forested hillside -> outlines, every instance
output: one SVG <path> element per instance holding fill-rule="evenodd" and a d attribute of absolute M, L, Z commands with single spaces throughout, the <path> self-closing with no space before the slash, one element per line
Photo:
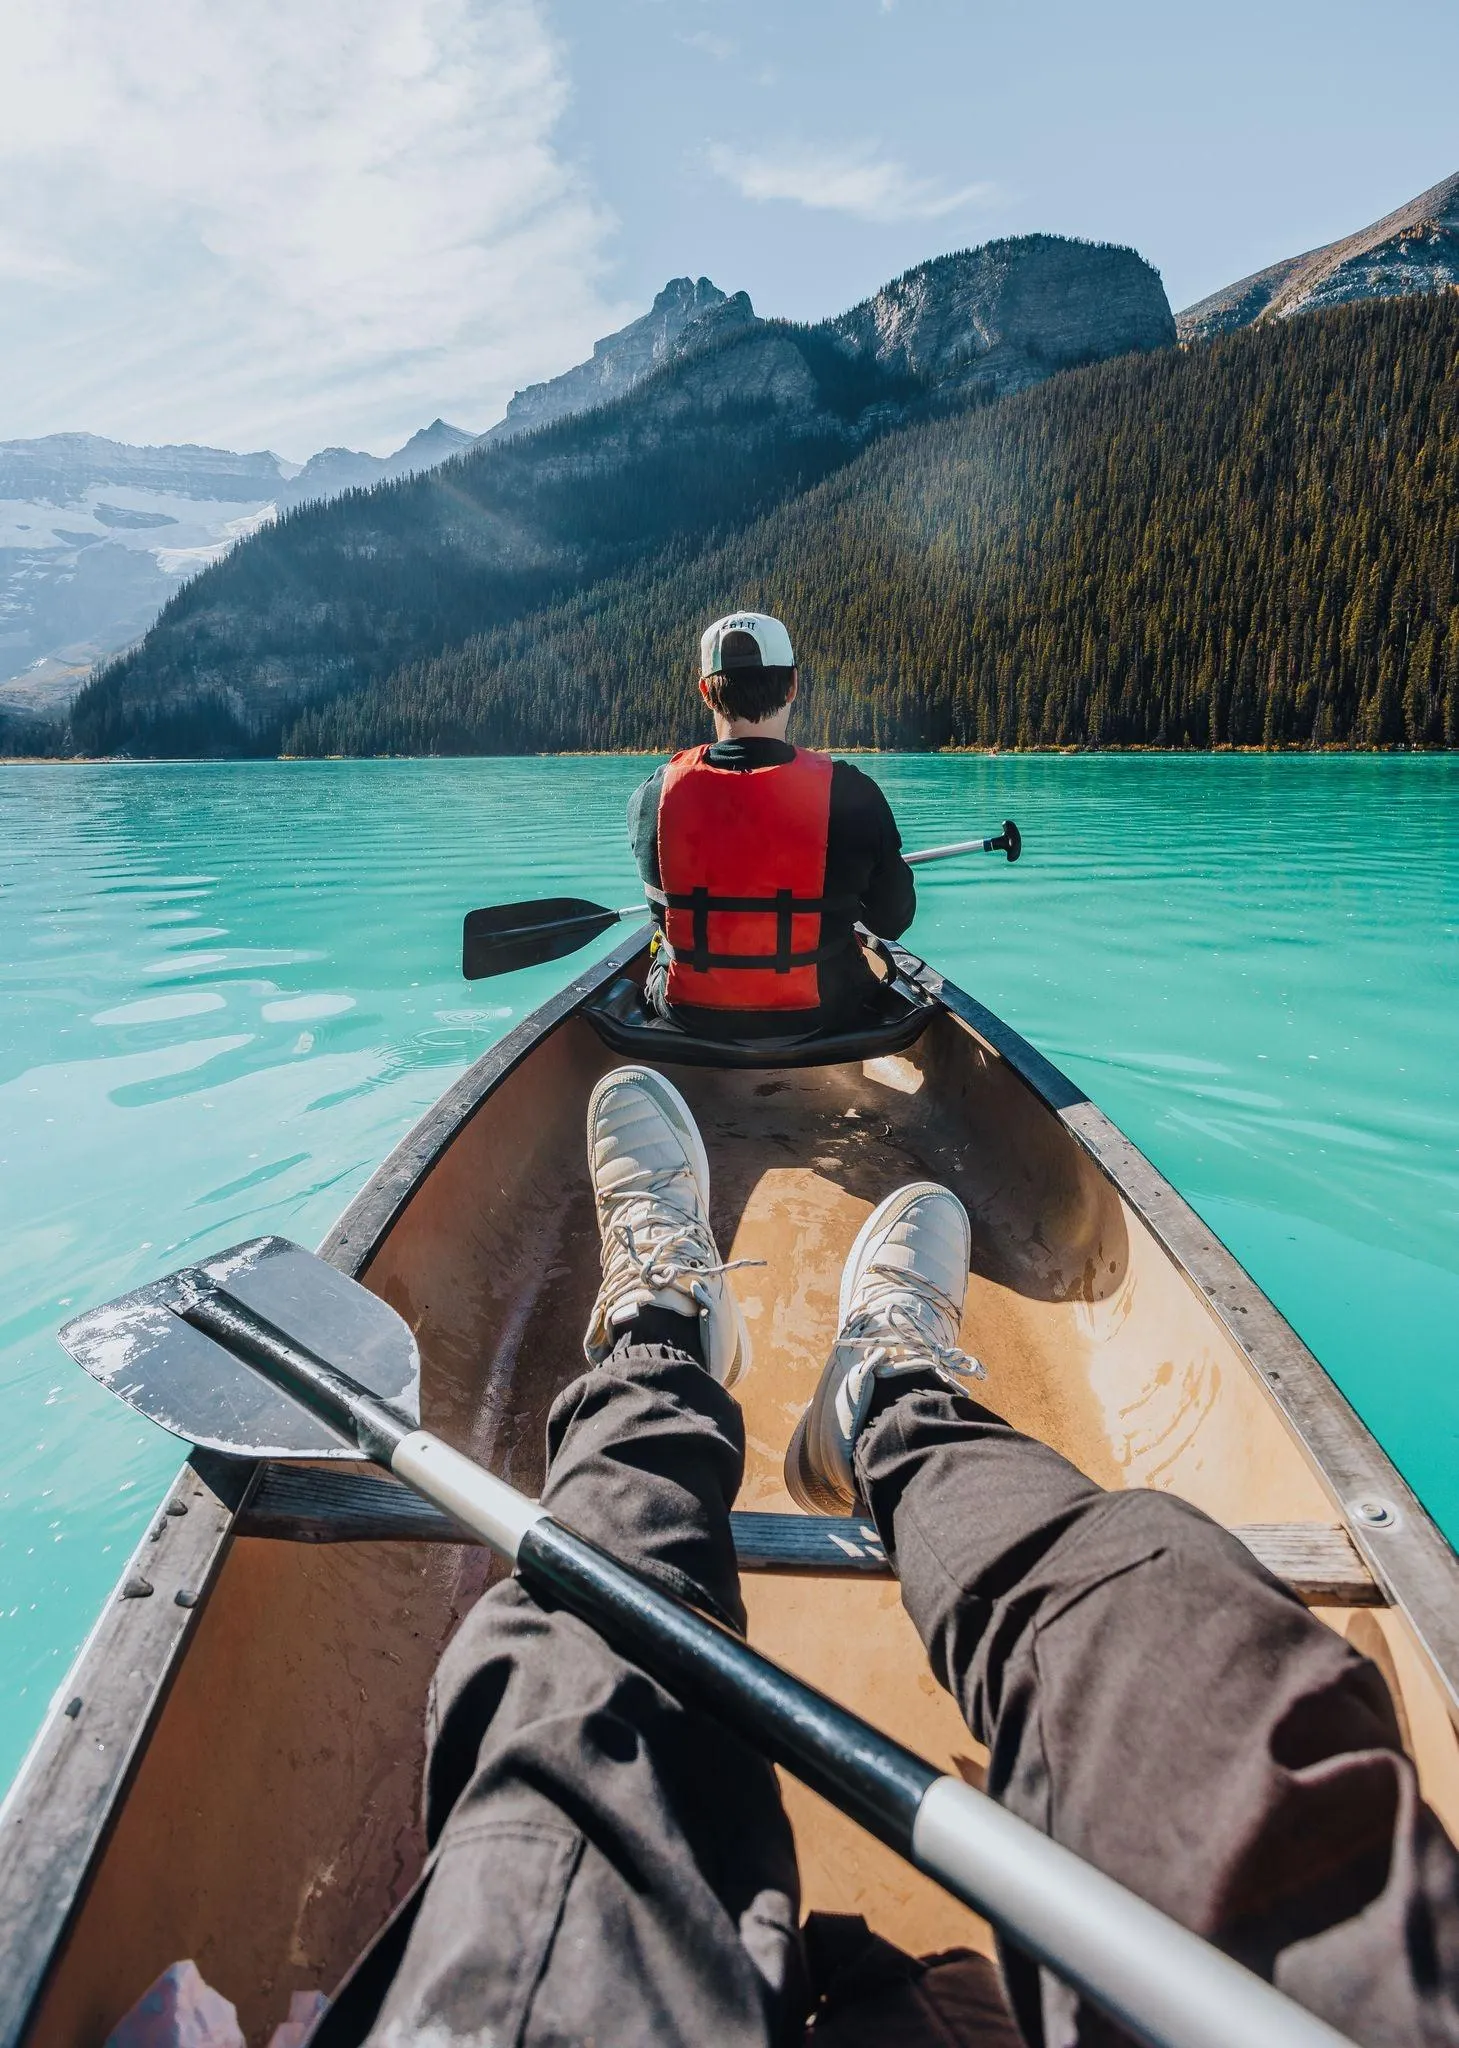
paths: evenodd
<path fill-rule="evenodd" d="M 178 593 L 140 644 L 81 691 L 71 713 L 71 742 L 84 752 L 271 752 L 305 704 L 352 691 L 630 570 L 666 547 L 702 551 L 807 488 L 910 419 L 944 415 L 1038 383 L 1067 367 L 1175 344 L 1175 325 L 1158 274 L 1135 251 L 1039 234 L 986 244 L 920 264 L 838 318 L 810 327 L 756 317 L 744 296 L 709 307 L 615 401 L 471 451 L 426 478 L 363 492 L 292 515 L 249 540 Z M 580 402 L 602 388 L 597 358 L 585 380 L 567 380 Z"/>
<path fill-rule="evenodd" d="M 681 541 L 627 573 L 299 716 L 284 738 L 290 752 L 441 752 L 663 747 L 700 733 L 690 681 L 696 634 L 705 620 L 736 606 L 776 610 L 793 625 L 807 686 L 801 734 L 836 745 L 1459 745 L 1459 294 L 1353 306 L 1240 332 L 1188 354 L 1151 353 L 1072 372 L 991 406 L 899 430 L 744 532 L 700 551 Z"/>
<path fill-rule="evenodd" d="M 457 459 L 426 475 L 294 510 L 181 589 L 138 648 L 114 663 L 78 696 L 71 713 L 72 740 L 83 752 L 272 753 L 301 701 L 321 692 L 351 689 L 392 671 L 406 656 L 461 641 L 474 630 L 524 615 L 671 542 L 699 545 L 842 465 L 881 426 L 876 409 L 905 403 L 921 391 L 916 376 L 850 357 L 817 331 L 763 322 L 749 343 L 736 334 L 663 371 L 625 399 Z"/>

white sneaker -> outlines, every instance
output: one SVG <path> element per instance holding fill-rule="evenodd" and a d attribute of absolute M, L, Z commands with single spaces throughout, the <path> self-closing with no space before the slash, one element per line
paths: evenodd
<path fill-rule="evenodd" d="M 841 1284 L 839 1333 L 812 1400 L 796 1428 L 785 1460 L 785 1480 L 792 1497 L 809 1513 L 846 1514 L 859 1505 L 852 1455 L 878 1380 L 934 1372 L 957 1391 L 966 1392 L 968 1379 L 985 1377 L 982 1365 L 957 1347 L 969 1268 L 971 1232 L 964 1206 L 950 1190 L 933 1183 L 913 1183 L 888 1196 L 866 1220 L 847 1259 Z"/>
<path fill-rule="evenodd" d="M 711 1375 L 727 1388 L 744 1377 L 750 1366 L 750 1340 L 741 1310 L 724 1276 L 729 1269 L 721 1260 L 709 1223 L 709 1167 L 703 1141 L 688 1105 L 673 1085 L 652 1069 L 628 1065 L 603 1076 L 592 1093 L 587 1116 L 588 1163 L 602 1241 L 603 1279 L 583 1343 L 589 1364 L 601 1363 L 639 1310 L 651 1306 L 699 1319 L 704 1358 Z"/>

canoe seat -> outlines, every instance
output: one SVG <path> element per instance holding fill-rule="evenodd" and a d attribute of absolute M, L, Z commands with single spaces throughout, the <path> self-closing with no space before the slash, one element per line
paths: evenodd
<path fill-rule="evenodd" d="M 810 1037 L 762 1038 L 735 1042 L 708 1038 L 661 1019 L 646 1003 L 641 986 L 623 976 L 582 1005 L 581 1013 L 612 1051 L 658 1064 L 745 1069 L 809 1067 L 860 1061 L 902 1051 L 919 1038 L 937 1010 L 934 1000 L 902 979 L 884 984 L 867 1004 L 867 1022 L 856 1029 Z"/>
<path fill-rule="evenodd" d="M 475 1542 L 451 1518 L 394 1478 L 368 1470 L 343 1470 L 265 1463 L 235 1525 L 241 1536 L 308 1543 L 399 1541 L 458 1544 Z M 735 1512 L 730 1519 L 740 1570 L 814 1576 L 891 1577 L 891 1569 L 874 1527 L 864 1519 L 767 1512 Z M 1341 1525 L 1294 1523 L 1240 1525 L 1232 1531 L 1274 1575 L 1284 1580 L 1306 1604 L 1349 1607 L 1386 1605 L 1386 1599 Z"/>

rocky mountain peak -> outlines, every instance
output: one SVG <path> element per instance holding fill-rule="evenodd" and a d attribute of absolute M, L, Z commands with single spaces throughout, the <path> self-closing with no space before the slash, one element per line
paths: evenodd
<path fill-rule="evenodd" d="M 428 427 L 419 430 L 401 447 L 385 458 L 337 446 L 318 452 L 291 478 L 280 497 L 280 503 L 295 504 L 336 496 L 349 489 L 364 488 L 434 467 L 473 443 L 477 437 L 438 418 Z"/>
<path fill-rule="evenodd" d="M 1404 296 L 1459 287 L 1459 174 L 1455 174 L 1359 232 L 1269 266 L 1197 302 L 1178 315 L 1177 325 L 1182 342 L 1206 340 L 1262 319 L 1279 318 L 1362 299 Z"/>
<path fill-rule="evenodd" d="M 419 430 L 388 460 L 397 473 L 438 462 L 474 443 L 476 436 L 437 417 L 430 425 Z"/>
<path fill-rule="evenodd" d="M 680 349 L 688 336 L 698 341 L 701 329 L 734 306 L 730 319 L 753 320 L 754 316 L 747 294 L 740 293 L 732 300 L 707 277 L 671 279 L 656 296 L 648 313 L 595 343 L 591 358 L 557 377 L 518 391 L 508 405 L 506 417 L 481 438 L 491 441 L 513 437 L 570 414 L 586 411 L 622 396 Z"/>
<path fill-rule="evenodd" d="M 651 321 L 657 316 L 667 323 L 676 320 L 682 325 L 689 324 L 725 301 L 727 295 L 703 275 L 695 281 L 686 275 L 669 281 L 655 297 L 647 319 Z M 615 336 L 595 345 L 595 352 L 621 338 Z"/>
<path fill-rule="evenodd" d="M 1158 272 L 1132 249 L 1044 234 L 992 242 L 918 265 L 828 325 L 858 353 L 871 354 L 886 367 L 959 390 L 987 386 L 1001 392 L 1038 381 L 1057 369 L 1130 351 L 1168 346 L 1175 341 L 1175 326 Z"/>

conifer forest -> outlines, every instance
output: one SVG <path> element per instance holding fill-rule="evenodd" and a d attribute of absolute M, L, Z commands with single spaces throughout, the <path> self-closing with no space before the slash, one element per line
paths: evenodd
<path fill-rule="evenodd" d="M 863 747 L 1455 747 L 1459 730 L 1459 293 L 1353 305 L 1244 329 L 1216 342 L 1077 368 L 1004 399 L 922 414 L 854 447 L 781 443 L 769 468 L 733 471 L 723 492 L 704 436 L 615 485 L 612 506 L 563 494 L 560 518 L 585 522 L 575 576 L 530 567 L 489 600 L 485 625 L 456 637 L 469 606 L 459 590 L 432 584 L 429 551 L 408 556 L 417 587 L 391 586 L 397 615 L 440 615 L 445 629 L 430 652 L 396 660 L 388 634 L 375 633 L 373 661 L 330 686 L 326 663 L 310 670 L 307 688 L 250 727 L 227 700 L 205 696 L 150 728 L 125 696 L 125 662 L 99 677 L 76 702 L 71 737 L 79 750 L 415 754 L 661 749 L 704 736 L 693 680 L 700 627 L 733 607 L 770 610 L 787 619 L 802 663 L 802 740 Z M 351 605 L 370 608 L 370 566 L 358 563 Z M 608 545 L 629 528 L 647 536 L 637 550 Z"/>

